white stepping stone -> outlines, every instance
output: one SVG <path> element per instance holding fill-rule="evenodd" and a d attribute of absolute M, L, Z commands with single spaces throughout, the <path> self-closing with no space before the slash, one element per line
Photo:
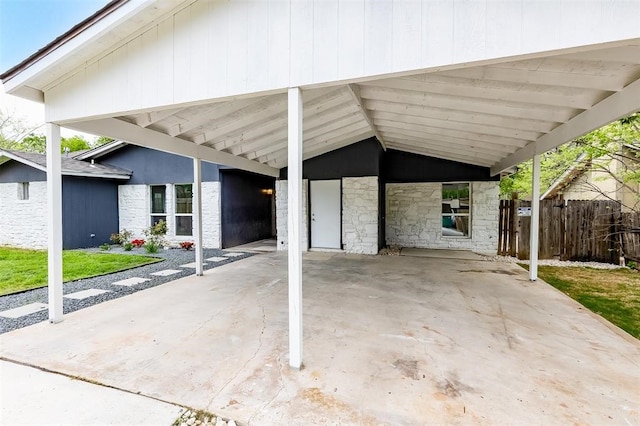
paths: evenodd
<path fill-rule="evenodd" d="M 228 259 L 227 257 L 213 257 L 205 259 L 210 262 L 219 262 L 224 261 Z"/>
<path fill-rule="evenodd" d="M 99 289 L 92 289 L 94 288 L 64 295 L 63 297 L 73 299 L 80 300 L 110 292 L 111 291 Z"/>
<path fill-rule="evenodd" d="M 223 256 L 230 257 L 235 257 L 242 256 L 246 253 L 238 252 L 229 252 L 231 253 L 227 253 L 223 254 Z"/>
<path fill-rule="evenodd" d="M 180 265 L 180 267 L 185 268 L 196 268 L 196 262 L 191 262 L 193 263 L 183 264 L 185 265 Z M 206 263 L 203 263 L 203 265 L 206 265 Z"/>
<path fill-rule="evenodd" d="M 162 276 L 164 277 L 176 274 L 182 272 L 182 270 L 166 269 L 168 270 L 163 270 L 149 274 L 151 275 L 158 276 Z"/>
<path fill-rule="evenodd" d="M 0 312 L 0 317 L 9 318 L 13 319 L 18 318 L 38 312 L 47 309 L 48 305 L 43 303 L 32 303 L 20 307 L 7 310 Z"/>
<path fill-rule="evenodd" d="M 111 285 L 125 286 L 129 287 L 145 282 L 150 281 L 150 279 L 137 277 L 134 277 L 126 279 L 111 283 L 113 284 Z"/>

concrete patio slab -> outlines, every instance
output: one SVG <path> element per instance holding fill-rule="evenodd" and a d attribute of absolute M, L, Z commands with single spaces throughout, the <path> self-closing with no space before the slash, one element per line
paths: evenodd
<path fill-rule="evenodd" d="M 195 269 L 197 265 L 197 263 L 195 262 L 184 264 L 179 266 L 182 268 L 190 268 Z M 203 262 L 203 266 L 208 264 L 205 262 Z"/>
<path fill-rule="evenodd" d="M 0 316 L 8 318 L 17 318 L 35 313 L 47 309 L 48 305 L 44 303 L 39 303 L 35 302 L 37 303 L 32 303 L 16 308 L 0 312 Z"/>
<path fill-rule="evenodd" d="M 227 253 L 223 254 L 223 256 L 228 257 L 237 257 L 242 256 L 246 253 L 240 252 L 229 252 L 231 253 Z"/>
<path fill-rule="evenodd" d="M 152 273 L 149 275 L 160 276 L 168 276 L 176 274 L 182 272 L 181 270 L 169 269 L 165 269 L 167 270 L 163 270 L 156 272 Z"/>
<path fill-rule="evenodd" d="M 226 257 L 211 257 L 204 260 L 211 262 L 219 262 L 228 260 L 228 258 Z"/>
<path fill-rule="evenodd" d="M 150 281 L 150 279 L 138 277 L 133 277 L 118 281 L 112 283 L 112 285 L 125 286 L 129 287 L 149 281 Z"/>
<path fill-rule="evenodd" d="M 90 289 L 84 290 L 72 293 L 66 294 L 62 297 L 73 299 L 80 300 L 110 292 L 109 290 L 97 289 L 92 288 Z"/>
<path fill-rule="evenodd" d="M 541 281 L 529 283 L 526 272 L 515 265 L 490 262 L 396 256 L 362 256 L 328 253 L 307 253 L 304 257 L 304 368 L 299 372 L 288 368 L 288 333 L 286 253 L 268 253 L 207 271 L 204 277 L 191 276 L 67 315 L 64 322 L 54 325 L 43 323 L 0 335 L 0 357 L 20 361 L 239 420 L 242 424 L 407 424 L 444 423 L 477 424 L 639 424 L 640 343 Z"/>
<path fill-rule="evenodd" d="M 184 410 L 180 407 L 146 397 L 89 383 L 30 367 L 0 360 L 0 401 L 0 422 L 5 425 L 108 425 L 171 425 Z"/>

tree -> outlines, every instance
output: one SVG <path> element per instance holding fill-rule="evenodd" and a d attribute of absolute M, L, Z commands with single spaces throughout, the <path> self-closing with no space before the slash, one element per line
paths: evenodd
<path fill-rule="evenodd" d="M 541 156 L 541 192 L 546 191 L 567 169 L 575 164 L 580 155 L 585 154 L 584 162 L 577 165 L 581 167 L 591 167 L 613 178 L 619 186 L 625 186 L 632 190 L 631 184 L 640 183 L 640 151 L 621 149 L 626 144 L 640 146 L 640 113 L 635 113 L 629 116 L 613 122 L 546 153 Z M 508 197 L 513 192 L 517 192 L 522 195 L 531 195 L 532 161 L 528 161 L 518 165 L 518 171 L 512 175 L 504 177 L 500 182 L 501 194 Z M 622 167 L 611 167 L 612 161 L 617 161 Z M 597 185 L 591 184 L 590 190 L 598 191 Z"/>
<path fill-rule="evenodd" d="M 114 141 L 114 139 L 104 136 L 99 136 L 95 141 L 93 145 L 95 147 L 103 145 Z"/>
<path fill-rule="evenodd" d="M 30 125 L 24 120 L 4 110 L 0 109 L 0 148 L 5 149 L 20 149 L 19 144 L 24 138 L 32 134 L 38 127 Z"/>

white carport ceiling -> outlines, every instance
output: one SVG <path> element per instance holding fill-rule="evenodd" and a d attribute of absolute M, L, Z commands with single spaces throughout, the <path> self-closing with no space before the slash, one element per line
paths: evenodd
<path fill-rule="evenodd" d="M 402 77 L 364 81 L 352 84 L 304 90 L 304 159 L 310 158 L 376 135 L 384 147 L 482 166 L 495 167 L 517 151 L 533 143 L 640 78 L 640 46 L 632 45 L 593 51 L 407 75 Z M 285 93 L 195 106 L 127 115 L 117 118 L 151 130 L 278 168 L 287 166 L 287 98 Z"/>

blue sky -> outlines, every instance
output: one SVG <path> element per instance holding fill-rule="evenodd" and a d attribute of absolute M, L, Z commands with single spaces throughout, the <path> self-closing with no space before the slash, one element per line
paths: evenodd
<path fill-rule="evenodd" d="M 107 4 L 108 0 L 0 0 L 0 72 L 3 72 L 22 61 L 60 35 Z"/>

